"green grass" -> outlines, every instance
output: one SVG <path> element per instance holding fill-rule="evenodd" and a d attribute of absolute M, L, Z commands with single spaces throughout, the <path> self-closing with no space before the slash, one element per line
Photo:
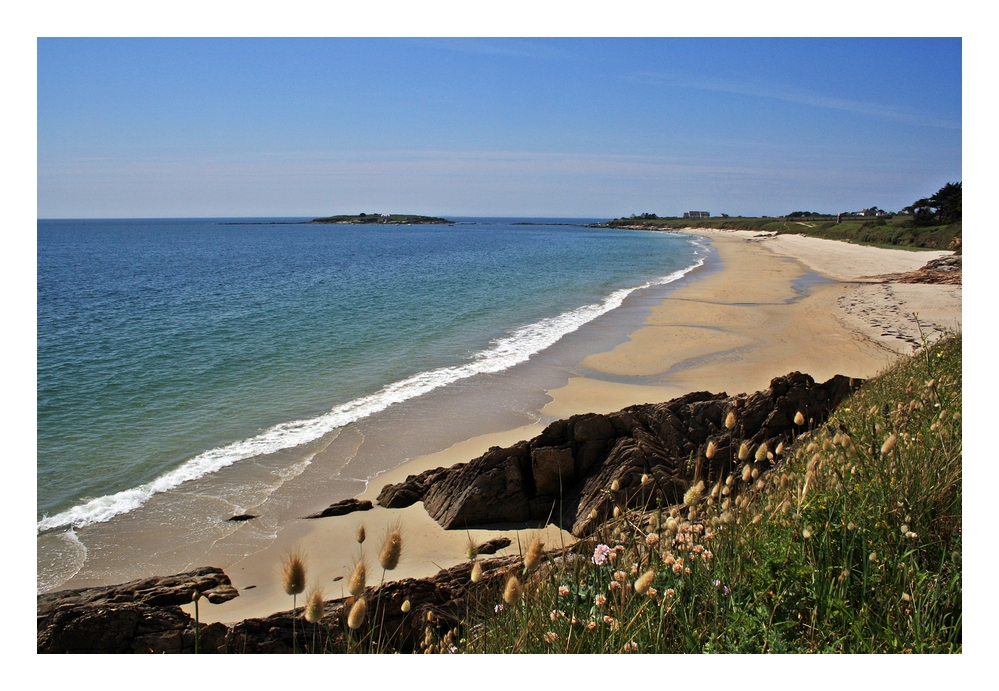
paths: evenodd
<path fill-rule="evenodd" d="M 953 653 L 962 651 L 961 506 L 961 338 L 958 334 L 927 347 L 873 379 L 840 406 L 825 426 L 809 431 L 775 458 L 773 468 L 756 476 L 743 463 L 727 481 L 708 488 L 692 507 L 626 512 L 617 521 L 523 577 L 525 596 L 517 605 L 504 604 L 497 593 L 481 592 L 463 624 L 446 641 L 426 638 L 425 649 L 464 652 L 590 653 L 769 652 L 880 652 Z M 593 563 L 597 545 L 606 545 L 616 556 L 605 564 Z M 637 578 L 652 570 L 651 588 L 643 594 L 634 591 Z M 884 447 L 894 437 L 894 448 Z"/>

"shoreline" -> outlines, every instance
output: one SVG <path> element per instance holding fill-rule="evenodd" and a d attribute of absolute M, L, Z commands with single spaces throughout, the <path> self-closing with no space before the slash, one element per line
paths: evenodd
<path fill-rule="evenodd" d="M 952 254 L 880 249 L 800 236 L 763 237 L 751 231 L 692 230 L 688 233 L 710 238 L 722 266 L 720 271 L 700 270 L 656 305 L 641 327 L 611 350 L 586 356 L 580 373 L 571 374 L 566 385 L 546 391 L 550 399 L 539 422 L 464 440 L 440 452 L 417 457 L 371 478 L 359 498 L 374 500 L 383 486 L 425 470 L 469 461 L 493 446 L 506 446 L 539 434 L 547 421 L 583 412 L 610 412 L 632 404 L 666 400 L 697 389 L 734 394 L 766 388 L 772 378 L 798 369 L 821 381 L 835 374 L 866 378 L 876 374 L 897 357 L 912 350 L 911 340 L 884 331 L 889 323 L 899 334 L 908 331 L 905 307 L 918 312 L 929 325 L 960 329 L 962 287 L 885 284 L 865 276 L 916 270 L 932 258 Z M 374 509 L 337 517 L 298 522 L 282 531 L 268 548 L 237 561 L 227 572 L 241 596 L 221 605 L 202 605 L 201 620 L 231 622 L 288 610 L 288 597 L 278 588 L 280 561 L 290 549 L 302 549 L 310 563 L 310 576 L 325 584 L 325 597 L 338 597 L 350 570 L 360 551 L 354 537 L 358 525 L 364 522 L 369 536 L 364 549 L 370 573 L 377 574 L 376 554 L 384 531 L 397 522 L 402 525 L 405 542 L 403 558 L 391 579 L 427 576 L 462 561 L 469 537 L 478 542 L 505 534 L 514 542 L 498 554 L 516 554 L 540 531 L 501 525 L 468 531 L 445 531 L 417 504 L 404 509 Z M 548 525 L 542 538 L 549 546 L 574 540 L 568 533 Z M 823 280 L 806 280 L 810 274 Z"/>

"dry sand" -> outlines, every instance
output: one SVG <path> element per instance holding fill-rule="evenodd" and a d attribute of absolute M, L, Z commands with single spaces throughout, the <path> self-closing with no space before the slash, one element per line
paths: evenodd
<path fill-rule="evenodd" d="M 545 420 L 585 412 L 610 412 L 632 404 L 666 400 L 696 389 L 733 394 L 766 388 L 772 378 L 798 369 L 822 381 L 836 374 L 868 378 L 920 342 L 912 313 L 917 311 L 924 330 L 961 328 L 961 286 L 883 284 L 864 277 L 912 271 L 949 252 L 915 252 L 874 248 L 799 236 L 771 236 L 739 231 L 691 231 L 711 238 L 723 268 L 675 291 L 651 312 L 644 326 L 613 350 L 588 356 L 582 364 L 591 376 L 571 378 L 566 386 L 549 392 L 553 400 L 542 411 Z M 462 561 L 469 535 L 460 531 L 443 531 L 418 504 L 402 510 L 375 509 L 346 516 L 298 522 L 281 533 L 272 546 L 226 569 L 242 596 L 224 604 L 201 606 L 201 621 L 236 621 L 290 608 L 291 598 L 280 590 L 278 572 L 283 555 L 298 548 L 308 560 L 309 580 L 324 584 L 327 599 L 344 595 L 346 576 L 361 551 L 354 538 L 358 524 L 365 523 L 368 537 L 363 546 L 372 583 L 382 576 L 376 555 L 386 529 L 397 523 L 402 524 L 405 546 L 399 568 L 387 575 L 394 579 L 426 576 Z M 416 459 L 372 480 L 362 498 L 375 499 L 381 487 L 427 469 L 468 461 L 494 446 L 507 446 L 540 433 L 540 424 L 470 439 L 441 452 Z M 469 536 L 478 542 L 505 534 L 515 542 L 500 554 L 518 553 L 518 542 L 525 546 L 539 530 L 472 530 Z M 549 526 L 541 537 L 550 545 L 573 541 L 569 534 Z"/>

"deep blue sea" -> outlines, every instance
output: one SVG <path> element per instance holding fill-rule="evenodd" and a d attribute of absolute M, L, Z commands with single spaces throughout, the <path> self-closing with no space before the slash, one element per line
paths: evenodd
<path fill-rule="evenodd" d="M 462 219 L 452 225 L 308 225 L 289 219 L 39 220 L 37 234 L 37 515 L 39 536 L 84 528 L 135 512 L 152 498 L 251 459 L 312 443 L 344 426 L 477 375 L 499 373 L 531 358 L 587 323 L 617 307 L 636 289 L 672 281 L 703 260 L 703 249 L 689 236 L 585 227 L 595 219 Z M 40 572 L 59 568 L 60 553 L 46 555 L 40 542 L 39 580 L 48 586 L 58 582 Z"/>

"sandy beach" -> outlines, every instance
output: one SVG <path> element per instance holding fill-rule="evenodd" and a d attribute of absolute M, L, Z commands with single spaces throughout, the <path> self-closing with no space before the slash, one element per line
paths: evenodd
<path fill-rule="evenodd" d="M 948 252 L 917 252 L 881 249 L 799 236 L 769 236 L 750 232 L 691 230 L 710 239 L 722 265 L 719 271 L 705 271 L 654 307 L 643 326 L 610 351 L 590 355 L 583 361 L 580 376 L 571 377 L 566 386 L 548 391 L 551 400 L 543 409 L 540 423 L 469 439 L 441 452 L 419 457 L 372 480 L 360 498 L 374 500 L 383 486 L 428 469 L 469 461 L 493 446 L 506 446 L 537 435 L 550 420 L 585 412 L 610 412 L 632 404 L 666 400 L 697 389 L 734 394 L 766 388 L 773 377 L 797 370 L 822 381 L 838 373 L 867 379 L 920 342 L 920 326 L 926 335 L 961 329 L 962 286 L 889 284 L 872 276 L 913 271 Z M 341 517 L 298 521 L 278 535 L 270 547 L 224 567 L 242 596 L 221 605 L 201 605 L 201 621 L 233 622 L 291 608 L 291 599 L 280 590 L 278 573 L 283 556 L 296 549 L 306 557 L 310 584 L 321 584 L 328 599 L 342 596 L 352 564 L 363 554 L 368 563 L 369 583 L 381 579 L 376 555 L 388 527 L 400 524 L 405 541 L 400 566 L 385 578 L 423 577 L 462 561 L 469 538 L 479 543 L 505 534 L 514 542 L 499 554 L 516 553 L 540 532 L 504 526 L 468 532 L 442 530 L 418 503 L 404 510 L 378 508 Z M 570 534 L 549 526 L 541 536 L 549 546 L 572 541 Z M 360 547 L 355 540 L 357 526 L 364 523 L 368 538 Z"/>

